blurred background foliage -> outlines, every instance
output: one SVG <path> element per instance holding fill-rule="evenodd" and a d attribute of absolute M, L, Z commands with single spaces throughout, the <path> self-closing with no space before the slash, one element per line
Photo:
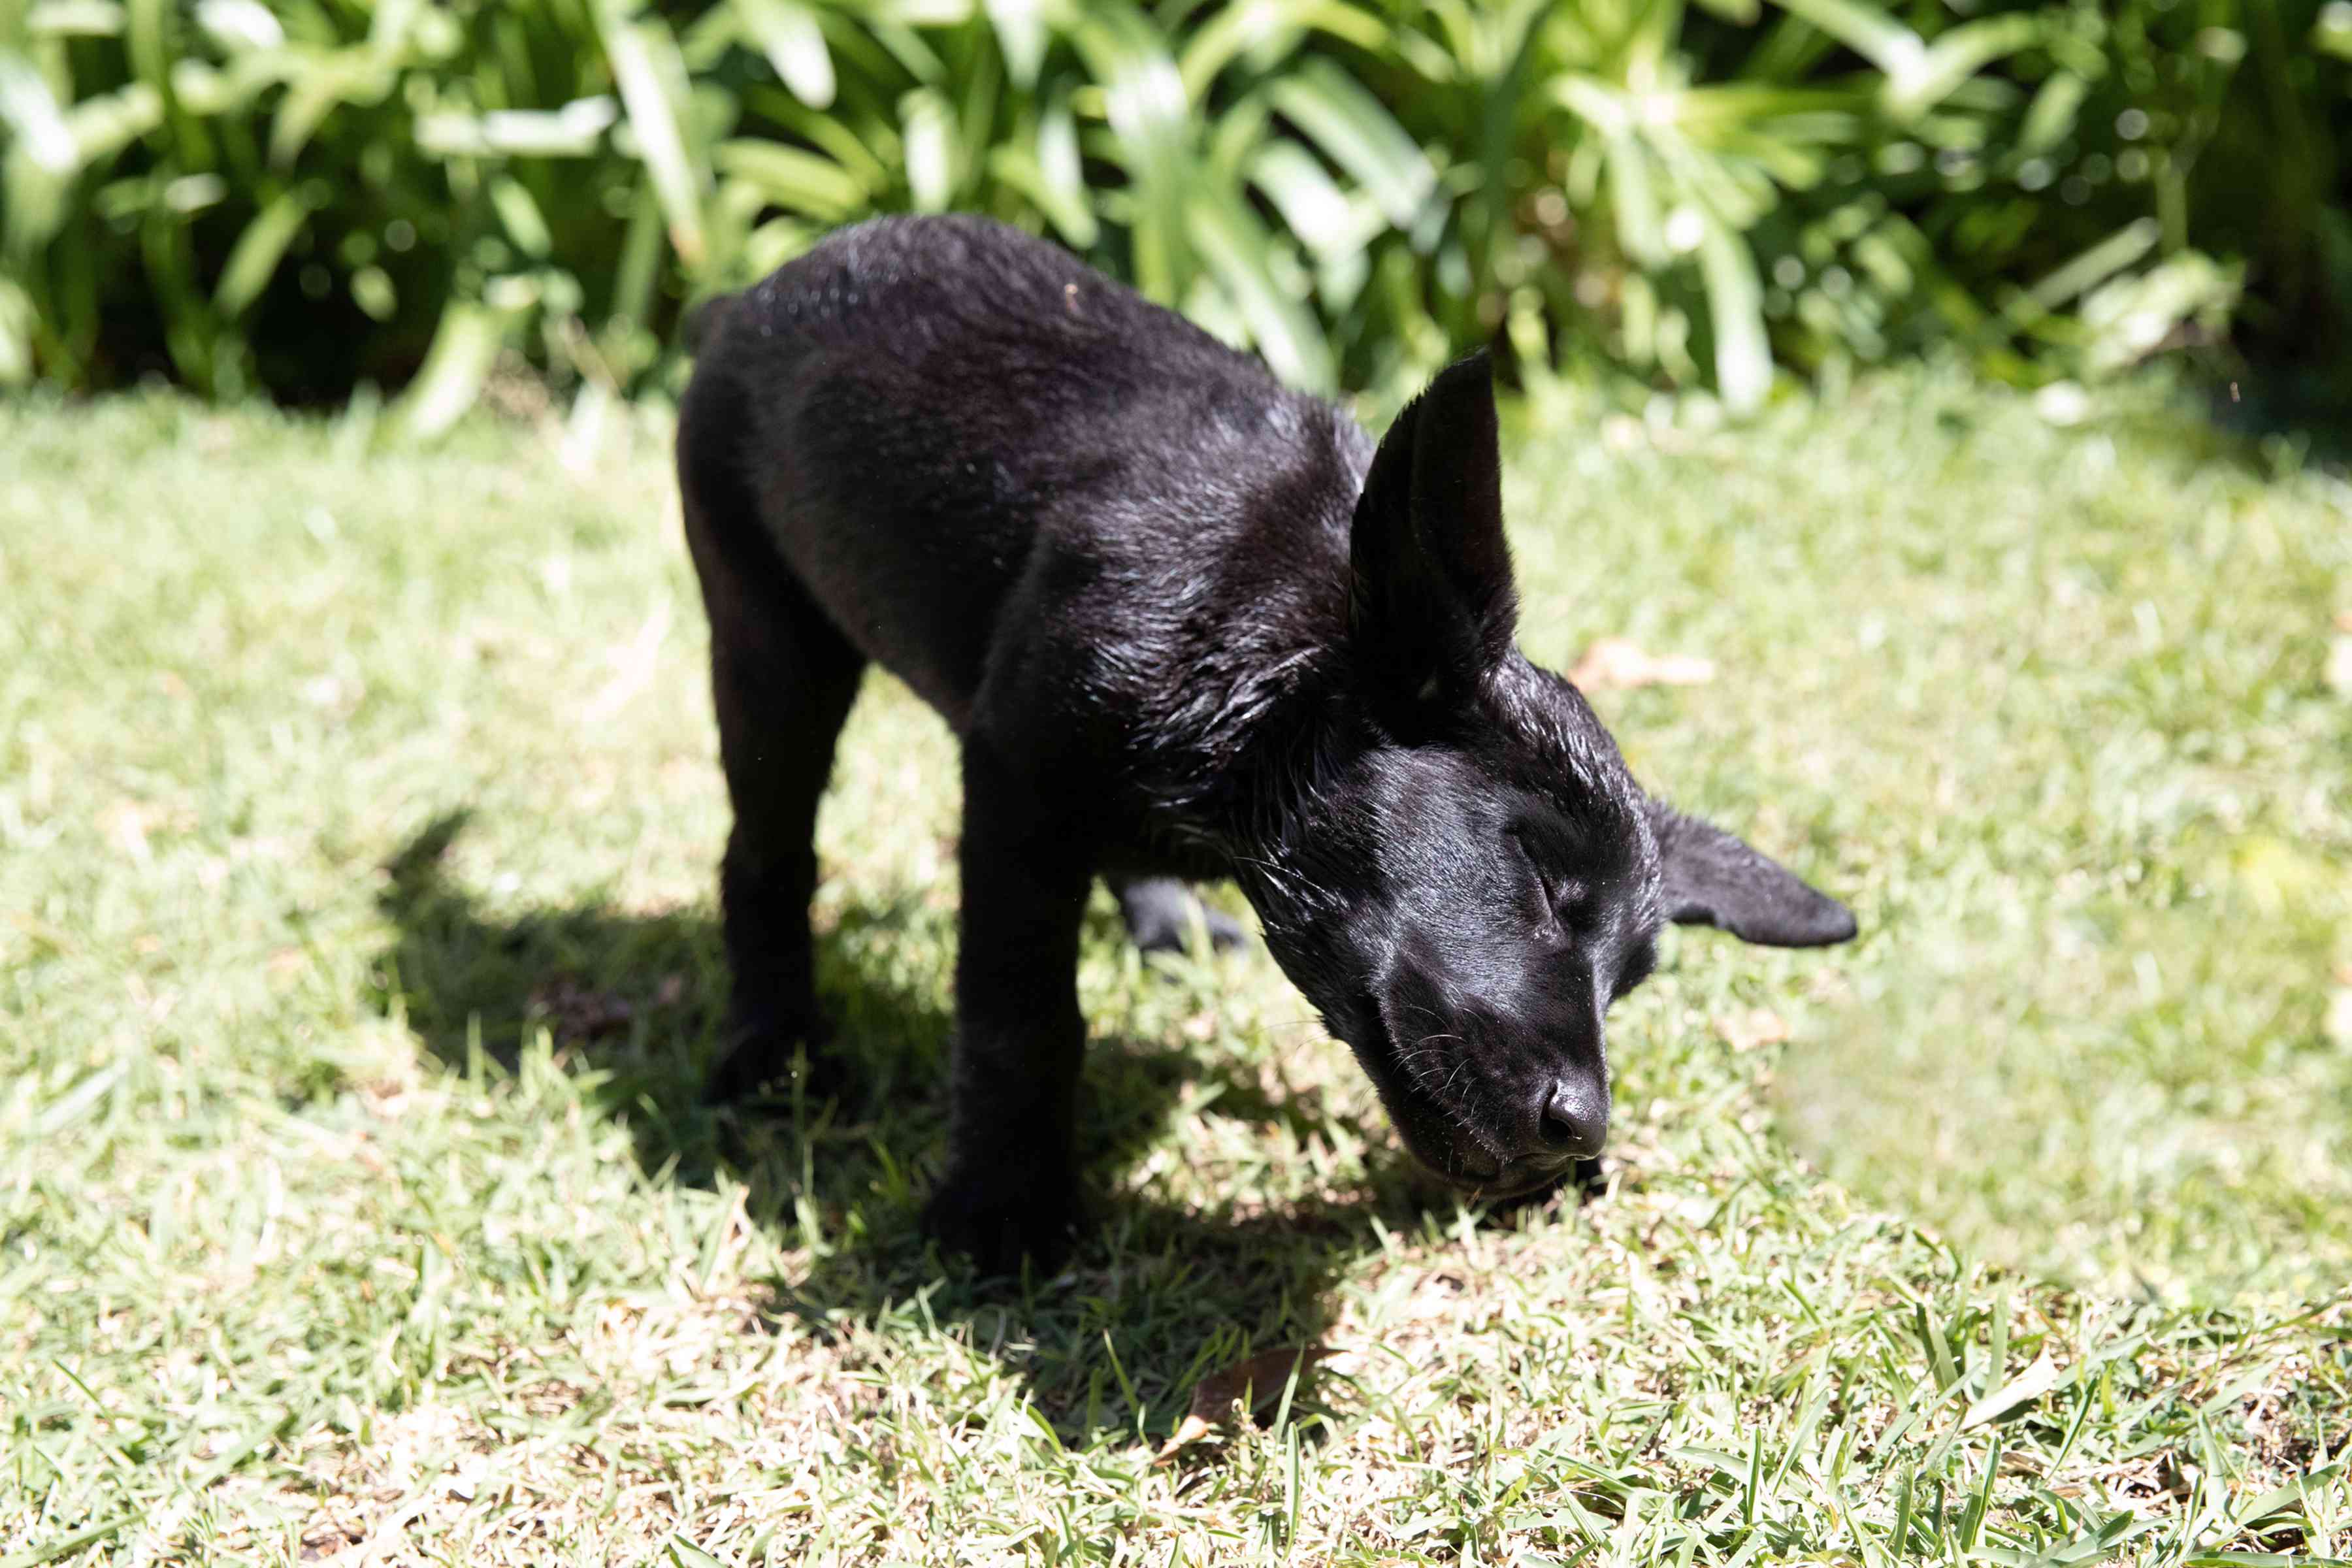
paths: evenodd
<path fill-rule="evenodd" d="M 0 381 L 100 389 L 158 373 L 206 393 L 317 403 L 404 385 L 399 423 L 429 432 L 463 412 L 499 354 L 519 350 L 593 408 L 677 377 L 676 322 L 693 299 L 755 279 L 836 224 L 873 212 L 968 208 L 1044 231 L 1313 386 L 1391 394 L 1474 342 L 1494 341 L 1523 374 L 1560 371 L 1712 392 L 1737 411 L 1764 398 L 1779 368 L 1818 376 L 1941 347 L 2014 382 L 2103 374 L 2166 347 L 2214 343 L 2296 374 L 2340 364 L 2352 310 L 2352 215 L 2339 163 L 2352 138 L 2352 0 L 0 0 Z"/>

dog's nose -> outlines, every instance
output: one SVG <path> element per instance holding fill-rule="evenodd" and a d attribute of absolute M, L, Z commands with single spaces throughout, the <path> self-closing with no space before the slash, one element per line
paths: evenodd
<path fill-rule="evenodd" d="M 1577 1076 L 1558 1078 L 1549 1088 L 1538 1115 L 1538 1131 L 1547 1152 L 1559 1157 L 1582 1159 L 1598 1155 L 1603 1145 L 1610 1111 L 1610 1099 L 1606 1087 L 1591 1079 Z"/>

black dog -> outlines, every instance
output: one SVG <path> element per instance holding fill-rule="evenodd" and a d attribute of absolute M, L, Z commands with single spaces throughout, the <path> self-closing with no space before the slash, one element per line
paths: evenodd
<path fill-rule="evenodd" d="M 1500 1196 L 1545 1185 L 1601 1148 L 1610 1108 L 1602 1012 L 1649 973 L 1662 920 L 1713 924 L 1762 944 L 1832 944 L 1854 934 L 1851 914 L 1743 843 L 1646 796 L 1580 692 L 1517 652 L 1489 366 L 1482 354 L 1446 369 L 1374 445 L 1341 411 L 1277 385 L 1258 363 L 1034 238 L 972 217 L 882 219 L 843 231 L 709 314 L 677 437 L 685 521 L 709 614 L 721 752 L 736 816 L 721 871 L 725 938 L 734 976 L 730 1045 L 711 1093 L 734 1096 L 781 1072 L 821 1031 L 812 984 L 813 824 L 835 740 L 869 658 L 897 672 L 962 739 L 961 911 L 950 1158 L 926 1219 L 934 1235 L 992 1269 L 1060 1251 L 1074 1209 L 1072 1121 L 1085 1031 L 1073 992 L 1080 914 L 1094 876 L 1118 886 L 1139 937 L 1175 941 L 1184 893 L 1163 879 L 1237 879 L 1278 963 L 1362 1061 L 1412 1152 L 1463 1190 Z"/>

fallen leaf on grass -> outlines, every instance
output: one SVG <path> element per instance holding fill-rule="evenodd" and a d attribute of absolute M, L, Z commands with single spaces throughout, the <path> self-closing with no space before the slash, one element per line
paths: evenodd
<path fill-rule="evenodd" d="M 1970 1405 L 1963 1416 L 1960 1429 L 1964 1432 L 1990 1422 L 2053 1390 L 2063 1376 L 2061 1370 L 2044 1353 L 2038 1355 L 2024 1372 Z"/>
<path fill-rule="evenodd" d="M 1736 1051 L 1748 1051 L 1766 1045 L 1782 1043 L 1790 1038 L 1791 1031 L 1787 1022 L 1770 1009 L 1760 1006 L 1717 1017 L 1715 1021 L 1716 1032 Z"/>
<path fill-rule="evenodd" d="M 1296 1366 L 1301 1383 L 1314 1364 L 1335 1352 L 1320 1344 L 1304 1347 L 1291 1346 L 1265 1351 L 1210 1374 L 1194 1386 L 1188 1413 L 1154 1461 L 1166 1462 L 1183 1447 L 1201 1439 L 1229 1415 L 1235 1402 L 1247 1398 L 1253 1411 L 1279 1398 Z"/>
<path fill-rule="evenodd" d="M 1707 683 L 1715 678 L 1716 668 L 1712 660 L 1690 655 L 1653 656 L 1626 638 L 1604 637 L 1590 645 L 1568 673 L 1569 679 L 1580 689 L 1629 689 L 1653 685 L 1692 685 Z"/>

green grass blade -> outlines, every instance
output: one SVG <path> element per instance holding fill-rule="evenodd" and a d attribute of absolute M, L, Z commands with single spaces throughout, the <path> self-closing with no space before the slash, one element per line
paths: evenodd
<path fill-rule="evenodd" d="M 144 1515 L 126 1514 L 77 1530 L 40 1545 L 0 1558 L 0 1568 L 37 1568 L 79 1552 L 88 1547 L 107 1540 L 139 1522 Z"/>
<path fill-rule="evenodd" d="M 2348 1064 L 2316 1034 L 2336 985 L 2352 770 L 2325 663 L 2348 564 L 2341 485 L 2257 464 L 2156 387 L 2098 394 L 2101 419 L 2062 429 L 2023 398 L 1914 369 L 1729 428 L 1626 418 L 1566 387 L 1512 411 L 1505 470 L 1528 657 L 1564 665 L 1600 626 L 1717 659 L 1712 686 L 1592 694 L 1693 808 L 1773 826 L 1776 847 L 1905 939 L 1771 958 L 1691 940 L 1615 1009 L 1624 1176 L 1598 1199 L 1474 1215 L 1414 1186 L 1382 1129 L 1380 1095 L 1260 950 L 1177 973 L 1143 967 L 1098 900 L 1081 935 L 1081 996 L 1099 1035 L 1078 1110 L 1101 1216 L 1056 1280 L 1011 1302 L 933 1276 L 917 1219 L 944 1134 L 935 1083 L 953 1038 L 955 736 L 897 682 L 866 683 L 817 823 L 825 990 L 875 1093 L 715 1115 L 694 1101 L 727 1015 L 712 862 L 730 818 L 710 721 L 666 418 L 625 405 L 568 454 L 543 420 L 460 419 L 430 452 L 360 443 L 370 426 L 162 395 L 0 399 L 0 1385 L 15 1447 L 0 1475 L 0 1556 L 48 1548 L 88 1521 L 146 1521 L 78 1552 L 292 1553 L 354 1524 L 417 1560 L 662 1561 L 672 1534 L 736 1563 L 1116 1555 L 1223 1563 L 1290 1534 L 1293 1561 L 1956 1562 L 1961 1531 L 2002 1565 L 2342 1552 L 2350 1213 L 2338 1116 Z M 2067 1224 L 2123 1266 L 2056 1285 L 1946 1226 L 1949 1192 L 1840 1177 L 1805 1130 L 1843 1082 L 1908 1104 L 1957 1039 L 2036 1089 L 1994 1103 L 2033 1131 L 2036 1184 L 2071 1183 Z M 1156 1462 L 1186 1395 L 1244 1342 L 1327 1344 L 1338 1359 L 1282 1426 L 1220 1425 Z M 2073 1367 L 2063 1398 L 1946 1441 L 2003 1350 Z M 2156 1152 L 2151 1125 L 2231 1152 L 2231 1181 L 2099 1187 Z M 2228 890 L 2293 830 L 2316 908 L 2259 916 Z M 1769 1062 L 1727 1047 L 1707 1021 L 1751 1007 L 1822 1016 Z M 2046 1090 L 2033 1070 L 2071 1048 L 2054 996 L 2131 1029 Z M 2195 1294 L 2181 1277 L 2249 1244 L 2281 1272 Z M 624 161 L 629 233 L 663 254 L 648 174 Z M 1865 1032 L 1827 1077 L 1804 1054 L 1881 1019 L 1927 1057 Z M 2126 941 L 2116 970 L 2068 963 L 2112 920 Z M 561 187 L 514 169 L 553 226 Z M 1997 945 L 1949 973 L 1980 919 Z M 2179 994 L 2146 1002 L 2136 953 Z M 2126 886 L 2082 865 L 2167 867 Z"/>

